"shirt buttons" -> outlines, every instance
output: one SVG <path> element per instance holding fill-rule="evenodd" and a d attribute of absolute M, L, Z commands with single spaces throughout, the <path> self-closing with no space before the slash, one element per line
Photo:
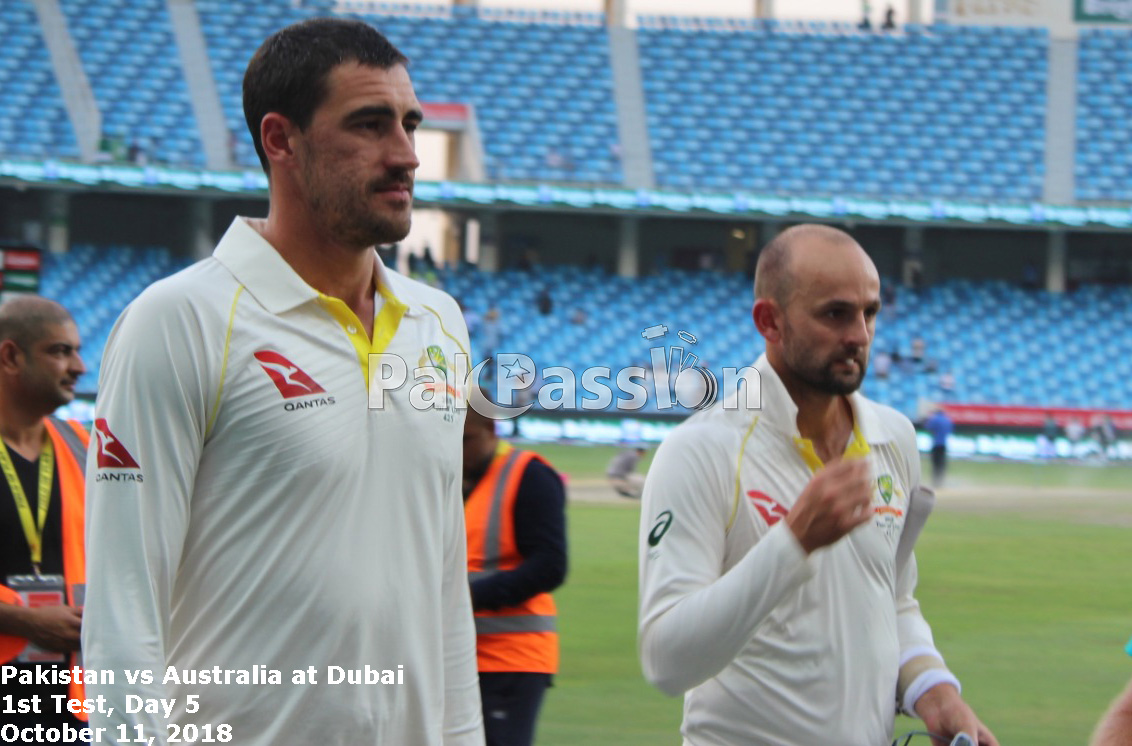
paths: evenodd
<path fill-rule="evenodd" d="M 356 334 L 358 330 L 356 326 L 352 325 L 348 325 L 347 328 L 348 333 L 352 334 Z"/>

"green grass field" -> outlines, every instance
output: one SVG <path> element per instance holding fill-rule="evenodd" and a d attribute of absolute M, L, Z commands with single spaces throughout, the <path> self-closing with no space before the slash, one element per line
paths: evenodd
<path fill-rule="evenodd" d="M 1005 745 L 1085 744 L 1096 720 L 1132 675 L 1132 659 L 1121 651 L 1132 630 L 1132 468 L 982 463 L 955 463 L 950 479 L 968 494 L 961 510 L 949 507 L 945 491 L 917 549 L 921 577 L 918 596 L 948 662 L 964 682 L 965 696 Z M 628 500 L 610 504 L 571 503 L 569 510 L 571 571 L 566 585 L 557 592 L 562 636 L 562 667 L 540 719 L 538 743 L 547 746 L 574 744 L 679 744 L 680 700 L 667 698 L 647 685 L 640 672 L 635 644 L 637 503 Z M 536 446 L 574 481 L 598 478 L 616 449 L 555 446 Z M 981 504 L 978 484 L 997 491 L 1014 486 L 1021 502 Z M 1025 495 L 1037 488 L 1061 488 L 1069 497 L 1028 505 Z M 1126 489 L 1126 496 L 1108 495 L 1099 503 L 1088 489 Z M 902 718 L 896 732 L 912 729 L 916 723 Z"/>

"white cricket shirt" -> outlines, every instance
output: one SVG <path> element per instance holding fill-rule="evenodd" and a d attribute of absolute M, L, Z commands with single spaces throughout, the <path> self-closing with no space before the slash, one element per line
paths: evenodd
<path fill-rule="evenodd" d="M 845 456 L 867 458 L 876 481 L 873 519 L 834 544 L 806 555 L 783 519 L 821 462 L 796 428 L 797 408 L 764 355 L 746 376 L 747 385 L 762 385 L 761 409 L 747 408 L 741 395 L 690 418 L 669 435 L 657 451 L 644 488 L 640 533 L 639 649 L 646 677 L 669 695 L 686 692 L 682 730 L 686 744 L 745 746 L 876 746 L 892 739 L 898 666 L 913 655 L 936 654 L 929 629 L 913 596 L 916 576 L 914 559 L 896 576 L 895 555 L 909 496 L 920 480 L 920 463 L 911 423 L 899 413 L 854 394 L 850 396 L 856 426 Z"/>
<path fill-rule="evenodd" d="M 163 744 L 170 724 L 231 724 L 234 746 L 305 744 L 425 746 L 483 744 L 472 616 L 467 585 L 461 480 L 462 409 L 418 411 L 409 405 L 409 387 L 386 394 L 384 410 L 369 409 L 365 368 L 368 351 L 401 355 L 411 369 L 468 350 L 467 334 L 458 307 L 448 295 L 375 265 L 377 304 L 372 344 L 349 307 L 310 288 L 244 218 L 236 218 L 211 257 L 147 289 L 119 318 L 105 351 L 88 473 L 87 539 L 88 579 L 82 643 L 87 668 L 115 670 L 115 686 L 90 686 L 88 696 L 105 695 L 116 712 L 91 715 L 91 726 L 141 725 Z M 160 684 L 167 666 L 184 670 L 279 670 L 283 684 Z M 404 672 L 401 684 L 330 684 L 331 668 Z M 129 694 L 177 699 L 172 716 L 125 713 Z M 129 685 L 123 669 L 148 669 L 157 675 L 154 685 Z M 314 666 L 316 684 L 292 684 L 293 671 Z M 199 711 L 192 712 L 189 695 L 199 695 Z"/>

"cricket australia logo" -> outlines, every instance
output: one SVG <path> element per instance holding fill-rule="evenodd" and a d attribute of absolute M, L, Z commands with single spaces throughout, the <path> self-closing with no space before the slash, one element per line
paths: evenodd
<path fill-rule="evenodd" d="M 892 504 L 894 495 L 898 493 L 894 487 L 892 476 L 888 474 L 877 476 L 877 491 L 883 504 L 874 506 L 875 520 L 877 526 L 890 538 L 898 536 L 903 526 L 904 511 L 897 505 Z"/>

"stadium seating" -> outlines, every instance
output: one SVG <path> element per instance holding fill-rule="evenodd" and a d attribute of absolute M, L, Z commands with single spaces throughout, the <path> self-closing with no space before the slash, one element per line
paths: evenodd
<path fill-rule="evenodd" d="M 912 415 L 922 399 L 1004 405 L 1132 408 L 1132 381 L 1112 362 L 1132 358 L 1132 288 L 1086 286 L 1065 295 L 1025 290 L 1003 282 L 950 281 L 918 293 L 897 287 L 896 300 L 879 321 L 874 353 L 898 351 L 906 357 L 919 337 L 935 370 L 897 365 L 885 381 L 870 373 L 864 387 L 866 394 Z M 752 362 L 765 348 L 750 320 L 750 279 L 735 273 L 667 271 L 631 280 L 577 267 L 539 267 L 535 273 L 512 270 L 489 273 L 468 268 L 439 270 L 433 279 L 482 318 L 491 307 L 500 310 L 503 352 L 527 353 L 539 367 L 564 366 L 578 373 L 591 366 L 621 367 L 650 364 L 652 346 L 679 346 L 724 382 L 724 367 L 739 368 Z M 95 391 L 102 348 L 119 312 L 146 286 L 190 263 L 162 248 L 77 246 L 67 255 L 45 254 L 41 290 L 73 310 L 84 338 L 84 356 L 90 371 L 78 385 L 81 392 Z M 535 312 L 535 298 L 544 287 L 550 292 L 554 307 L 549 316 Z M 946 371 L 955 377 L 954 393 L 941 392 L 938 377 Z M 668 327 L 663 338 L 644 339 L 641 331 L 656 324 Z M 472 336 L 474 360 L 482 357 L 482 330 Z M 586 317 L 579 324 L 571 319 L 579 309 Z"/>
<path fill-rule="evenodd" d="M 40 293 L 61 303 L 72 312 L 82 335 L 83 348 L 82 355 L 89 371 L 78 381 L 77 390 L 81 393 L 96 392 L 103 348 L 115 321 L 128 304 L 150 284 L 181 269 L 190 263 L 188 259 L 171 255 L 168 249 L 156 247 L 102 246 L 76 245 L 66 254 L 60 255 L 44 252 Z"/>
<path fill-rule="evenodd" d="M 109 2 L 102 0 L 59 0 L 103 118 L 103 132 L 126 143 L 141 146 L 150 161 L 202 167 L 206 163 L 171 27 L 171 22 L 163 0 L 136 0 Z"/>
<path fill-rule="evenodd" d="M 531 14 L 530 22 L 489 20 L 470 13 L 437 8 L 434 14 L 371 15 L 355 16 L 374 24 L 411 59 L 411 72 L 419 99 L 428 102 L 460 102 L 474 105 L 485 148 L 487 175 L 494 180 L 620 184 L 622 177 L 615 146 L 618 141 L 607 34 L 601 25 L 570 25 L 535 22 L 542 16 Z M 306 18 L 327 14 L 329 5 L 307 2 L 299 9 L 283 3 L 201 1 L 197 3 L 229 130 L 237 135 L 237 155 L 241 166 L 259 166 L 243 120 L 241 97 L 242 76 L 250 56 L 265 37 L 282 26 Z"/>
<path fill-rule="evenodd" d="M 1132 118 L 1132 34 L 1127 30 L 1107 30 L 1082 30 L 1079 42 L 1076 177 L 1076 195 L 1078 199 L 1092 201 L 1126 201 L 1132 198 L 1132 132 L 1128 125 Z"/>
<path fill-rule="evenodd" d="M 0 38 L 4 38 L 5 48 L 0 57 L 0 155 L 22 158 L 77 158 L 79 154 L 75 135 L 62 100 L 61 94 L 36 15 L 30 3 L 0 3 Z"/>
<path fill-rule="evenodd" d="M 748 189 L 762 192 L 988 199 L 1022 201 L 1040 198 L 1043 184 L 1047 38 L 1045 30 L 906 26 L 903 32 L 889 34 L 849 31 L 837 26 L 800 33 L 783 33 L 777 25 L 713 31 L 666 28 L 654 19 L 639 30 L 650 137 L 658 184 L 676 188 Z"/>
<path fill-rule="evenodd" d="M 1026 290 L 1001 282 L 952 281 L 915 294 L 897 287 L 895 305 L 881 317 L 873 350 L 909 354 L 917 337 L 923 340 L 930 366 L 899 365 L 884 381 L 871 374 L 863 387 L 866 394 L 912 415 L 922 400 L 1004 405 L 1132 408 L 1132 384 L 1111 362 L 1132 354 L 1132 338 L 1125 332 L 1132 322 L 1132 289 L 1088 286 L 1066 295 Z M 619 368 L 648 361 L 653 344 L 679 345 L 709 367 L 723 383 L 723 368 L 747 365 L 765 348 L 750 319 L 750 280 L 736 274 L 668 272 L 632 280 L 574 268 L 541 268 L 535 275 L 514 271 L 483 273 L 469 270 L 441 272 L 441 284 L 481 317 L 491 306 L 501 310 L 504 349 L 527 353 L 539 366 L 564 365 L 577 371 L 596 364 Z M 534 312 L 536 294 L 545 286 L 554 300 L 554 313 L 545 317 Z M 641 337 L 644 328 L 660 324 L 668 327 L 667 337 L 649 342 Z M 940 390 L 940 375 L 947 372 L 955 378 L 954 392 Z M 572 324 L 569 317 L 579 307 L 588 314 L 584 324 Z M 681 329 L 697 340 L 695 344 L 677 341 Z"/>

